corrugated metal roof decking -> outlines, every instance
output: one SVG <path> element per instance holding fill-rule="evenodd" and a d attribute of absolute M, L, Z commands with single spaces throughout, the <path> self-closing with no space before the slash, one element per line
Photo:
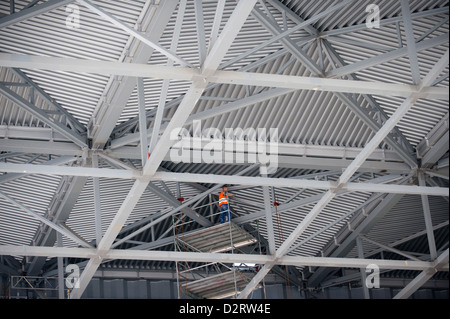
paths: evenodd
<path fill-rule="evenodd" d="M 278 128 L 280 141 L 294 145 L 364 147 L 375 133 L 333 93 L 298 90 L 236 110 L 202 120 L 202 128 L 215 127 L 222 131 L 226 128 Z M 81 16 L 81 29 L 66 28 L 67 11 L 62 7 L 0 29 L 0 52 L 108 61 L 127 61 L 128 47 L 135 39 L 79 4 Z M 345 7 L 313 23 L 312 28 L 318 31 L 317 37 L 310 35 L 311 30 L 300 29 L 288 37 L 327 73 L 339 67 L 324 43 L 329 43 L 345 64 L 356 63 L 405 46 L 407 41 L 401 19 L 377 29 L 359 28 L 355 31 L 339 32 L 343 28 L 365 24 L 367 16 L 366 4 L 379 4 L 382 18 L 401 18 L 401 3 L 386 0 L 360 2 L 351 9 Z M 277 41 L 248 55 L 244 54 L 274 36 L 251 14 L 221 63 L 224 70 L 304 76 L 310 76 L 312 72 Z M 84 125 L 95 122 L 95 114 L 113 77 L 94 74 L 38 70 L 23 70 L 31 79 Z M 337 196 L 319 215 L 296 241 L 290 255 L 317 256 L 355 213 L 354 209 L 368 201 L 371 193 L 355 192 Z M 406 196 L 403 200 L 373 228 L 367 236 L 385 243 L 394 242 L 424 229 L 419 196 Z M 0 184 L 0 190 L 12 196 L 38 213 L 44 215 L 55 197 L 61 178 L 56 176 L 33 175 Z M 448 112 L 448 101 L 420 99 L 397 126 L 414 149 Z M 29 245 L 40 224 L 0 197 L 0 244 Z M 340 2 L 337 1 L 268 0 L 257 2 L 257 8 L 268 15 L 282 30 L 298 24 L 276 8 L 281 4 L 306 20 Z M 411 69 L 407 53 L 379 64 L 359 68 L 353 73 L 359 80 L 411 84 Z M 67 222 L 68 226 L 88 241 L 95 240 L 93 181 L 89 177 Z M 196 114 L 271 88 L 222 84 L 206 90 L 192 112 Z M 105 232 L 131 187 L 132 181 L 100 178 L 102 227 Z M 200 65 L 194 2 L 188 0 L 176 54 L 196 66 Z M 448 12 L 414 18 L 412 25 L 416 41 L 435 39 L 449 34 Z M 92 1 L 130 26 L 138 27 L 148 1 L 114 1 L 96 0 Z M 287 210 L 273 217 L 275 241 L 278 248 L 315 204 L 308 204 Z M 0 125 L 14 127 L 49 127 L 0 95 Z M 244 168 L 240 165 L 230 165 L 163 162 L 162 167 L 172 172 L 233 175 Z M 264 208 L 261 187 L 241 187 L 236 190 L 235 212 L 239 218 Z M 167 209 L 170 205 L 147 190 L 128 219 L 128 225 Z M 138 109 L 137 93 L 135 88 L 116 124 L 117 135 L 138 132 L 137 122 L 126 129 L 128 121 L 136 120 Z M 448 39 L 417 53 L 420 73 L 424 77 L 448 48 Z M 162 85 L 162 80 L 144 79 L 146 110 L 151 111 L 157 106 Z M 316 195 L 321 191 L 276 188 L 277 201 L 296 200 Z M 209 41 L 216 10 L 216 1 L 203 1 L 205 39 Z M 433 223 L 448 220 L 448 204 L 441 199 L 431 198 Z M 404 100 L 396 97 L 373 96 L 374 100 L 389 117 Z M 417 13 L 435 8 L 448 8 L 448 0 L 429 1 L 413 0 L 410 4 L 412 11 Z M 287 178 L 328 171 L 326 166 L 323 171 L 295 168 L 279 168 L 273 178 Z M 189 82 L 171 81 L 166 102 L 180 100 L 187 91 Z M 173 12 L 159 43 L 167 49 L 172 40 L 178 9 Z M 169 262 L 118 261 L 110 263 L 132 267 L 169 266 Z M 377 121 L 377 113 L 363 95 L 354 95 L 354 101 Z M 210 185 L 196 186 L 180 183 L 182 196 L 188 199 L 200 193 L 202 188 Z M 134 242 L 123 244 L 122 249 L 153 240 L 151 230 L 133 237 Z M 153 236 L 170 235 L 171 219 L 154 226 Z M 33 96 L 35 106 L 53 115 L 51 107 L 36 92 Z M 266 239 L 268 234 L 265 218 L 250 223 Z M 220 26 L 224 26 L 234 9 L 235 1 L 227 1 Z M 18 78 L 4 68 L 0 68 L 0 82 L 17 82 Z M 159 52 L 154 52 L 148 64 L 166 65 L 167 58 Z M 29 98 L 30 88 L 26 86 L 5 85 L 25 98 Z M 9 163 L 25 163 L 34 155 L 19 155 L 6 158 Z M 171 119 L 177 109 L 177 103 L 164 112 L 163 121 Z M 448 87 L 448 69 L 447 65 L 437 86 Z M 9 14 L 9 2 L 3 1 L 0 5 L 0 14 Z M 15 0 L 16 11 L 24 8 L 30 1 Z M 166 182 L 167 187 L 176 195 L 176 183 Z M 66 238 L 63 243 L 69 248 L 77 245 Z M 370 180 L 374 175 L 361 175 L 360 181 Z M 248 176 L 260 176 L 256 167 Z M 329 180 L 336 180 L 340 174 L 329 174 Z M 45 158 L 41 157 L 32 163 L 42 163 Z M 391 149 L 383 142 L 379 148 Z M 141 161 L 132 161 L 139 168 Z M 209 208 L 200 211 L 205 216 Z M 148 118 L 147 123 L 151 125 L 153 118 Z M 103 167 L 111 167 L 102 160 Z M 357 256 L 353 250 L 348 256 Z M 191 131 L 193 125 L 185 125 Z"/>

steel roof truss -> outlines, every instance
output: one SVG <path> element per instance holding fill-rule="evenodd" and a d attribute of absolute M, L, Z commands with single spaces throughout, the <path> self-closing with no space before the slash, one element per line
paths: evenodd
<path fill-rule="evenodd" d="M 0 94 L 4 95 L 8 99 L 40 120 L 50 127 L 82 148 L 87 146 L 86 137 L 81 136 L 78 132 L 73 130 L 69 128 L 63 123 L 58 122 L 55 118 L 48 114 L 43 110 L 37 107 L 13 91 L 0 83 Z"/>
<path fill-rule="evenodd" d="M 82 274 L 80 278 L 80 288 L 76 288 L 72 291 L 71 298 L 75 299 L 80 298 L 88 284 L 101 262 L 102 256 L 111 246 L 127 219 L 150 182 L 149 178 L 137 179 L 103 237 L 97 249 L 98 254 L 95 258 L 91 258 Z M 173 129 L 180 128 L 184 123 L 205 89 L 208 82 L 201 78 L 199 79 L 194 79 L 192 84 L 171 120 L 165 131 L 159 140 L 155 147 L 143 169 L 143 175 L 149 177 L 155 174 L 160 164 L 171 145 L 169 138 Z M 216 70 L 247 18 L 256 1 L 241 0 L 237 5 L 219 37 L 210 51 L 202 65 L 202 72 L 203 76 L 207 76 Z"/>
<path fill-rule="evenodd" d="M 338 183 L 338 188 L 333 191 L 328 190 L 325 194 L 316 204 L 302 221 L 277 250 L 273 257 L 275 259 L 285 255 L 290 247 L 294 244 L 296 240 L 336 195 L 338 190 L 343 183 L 347 183 L 350 178 L 357 170 L 357 169 L 368 157 L 402 118 L 414 104 L 418 98 L 413 95 L 404 100 L 403 102 L 375 135 L 346 169 L 339 178 Z M 429 85 L 448 63 L 449 57 L 449 50 L 444 55 L 426 76 L 420 86 Z M 240 299 L 245 298 L 253 291 L 259 282 L 268 272 L 274 263 L 267 263 L 260 272 L 262 276 L 258 273 L 242 292 L 239 296 Z"/>

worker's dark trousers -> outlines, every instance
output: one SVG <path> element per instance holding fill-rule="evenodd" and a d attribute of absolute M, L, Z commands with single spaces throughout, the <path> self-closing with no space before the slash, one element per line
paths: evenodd
<path fill-rule="evenodd" d="M 220 215 L 220 222 L 221 224 L 227 222 L 231 220 L 231 216 L 228 209 L 228 204 L 222 204 L 220 207 L 221 214 Z"/>

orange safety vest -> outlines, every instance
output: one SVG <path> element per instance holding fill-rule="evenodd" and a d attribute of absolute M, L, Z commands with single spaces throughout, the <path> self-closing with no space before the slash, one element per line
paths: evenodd
<path fill-rule="evenodd" d="M 223 193 L 223 189 L 219 195 L 219 207 L 223 204 L 228 204 L 227 195 L 224 195 Z"/>

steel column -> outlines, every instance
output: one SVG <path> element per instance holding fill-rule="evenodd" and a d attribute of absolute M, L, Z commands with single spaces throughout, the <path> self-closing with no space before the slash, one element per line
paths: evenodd
<path fill-rule="evenodd" d="M 96 244 L 98 245 L 100 242 L 103 235 L 102 228 L 102 211 L 101 206 L 100 189 L 99 178 L 97 177 L 93 177 L 93 190 L 94 202 L 95 224 L 95 232 Z M 98 155 L 94 152 L 92 155 L 92 167 L 94 168 L 98 168 Z"/>
<path fill-rule="evenodd" d="M 267 229 L 268 237 L 268 243 L 270 255 L 274 255 L 276 251 L 275 239 L 274 232 L 274 228 L 272 216 L 272 207 L 270 198 L 269 189 L 267 186 L 263 186 L 265 187 L 262 187 L 263 191 L 263 198 L 265 210 L 265 217 Z"/>
<path fill-rule="evenodd" d="M 425 195 L 421 195 L 422 204 L 426 229 L 429 248 L 431 260 L 435 260 L 437 257 L 437 253 L 435 240 L 432 221 L 431 216 L 430 207 L 428 199 L 429 198 Z M 426 186 L 424 172 L 420 171 L 418 173 L 419 186 Z"/>
<path fill-rule="evenodd" d="M 147 135 L 147 124 L 145 108 L 145 100 L 143 80 L 140 76 L 137 80 L 138 105 L 139 123 L 140 148 L 141 154 L 141 158 L 142 166 L 144 166 L 147 160 L 149 152 L 149 145 Z"/>
<path fill-rule="evenodd" d="M 363 287 L 363 291 L 364 299 L 370 299 L 370 295 L 369 290 L 366 284 L 366 280 L 367 278 L 365 268 L 360 268 L 361 282 L 361 286 Z M 364 259 L 364 256 L 363 245 L 360 237 L 357 237 L 356 244 L 357 242 L 358 257 L 362 259 Z"/>
<path fill-rule="evenodd" d="M 412 24 L 411 14 L 408 0 L 401 0 L 401 7 L 403 20 L 403 24 L 406 32 L 406 38 L 409 60 L 412 76 L 412 80 L 413 84 L 419 84 L 421 80 L 419 67 L 418 62 L 416 44 Z"/>

